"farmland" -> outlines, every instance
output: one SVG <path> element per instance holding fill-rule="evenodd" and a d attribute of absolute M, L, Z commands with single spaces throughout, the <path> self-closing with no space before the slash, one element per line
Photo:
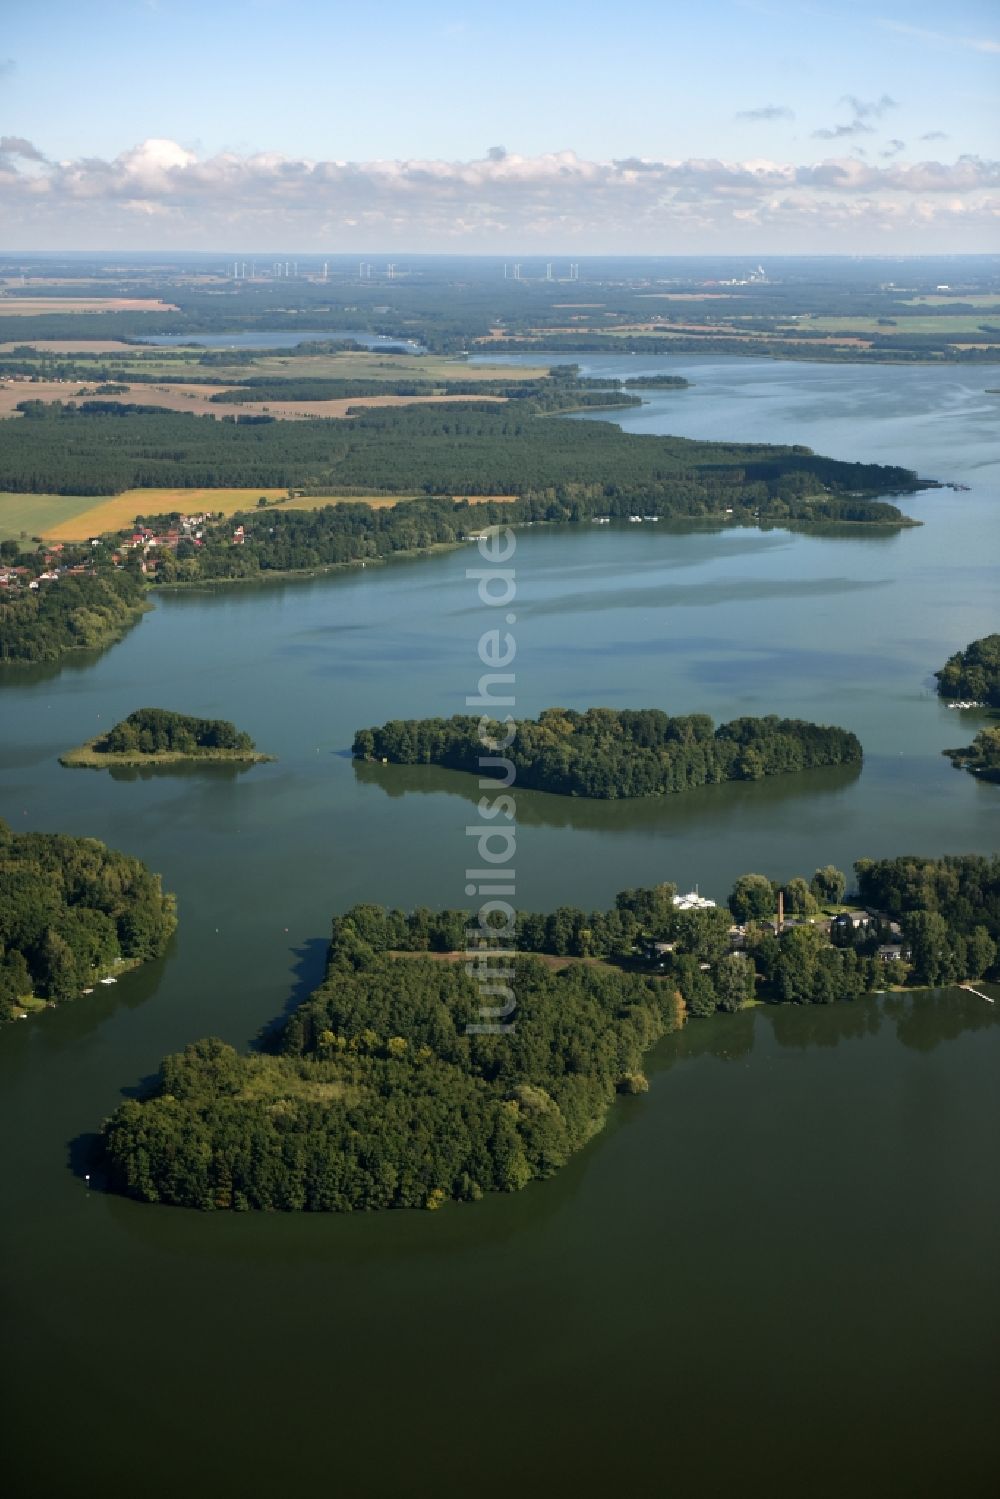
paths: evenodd
<path fill-rule="evenodd" d="M 35 316 L 50 314 L 137 312 L 164 313 L 178 311 L 177 307 L 156 298 L 96 297 L 77 297 L 15 296 L 5 295 L 0 300 L 0 311 L 5 316 Z"/>

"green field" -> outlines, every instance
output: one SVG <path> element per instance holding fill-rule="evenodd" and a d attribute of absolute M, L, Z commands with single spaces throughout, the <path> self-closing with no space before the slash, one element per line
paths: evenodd
<path fill-rule="evenodd" d="M 881 324 L 877 317 L 838 317 L 803 316 L 788 325 L 789 329 L 846 334 L 854 333 L 863 336 L 874 333 L 891 336 L 897 334 L 912 333 L 948 335 L 979 332 L 981 323 L 991 321 L 985 308 L 980 314 L 929 313 L 925 316 L 919 315 L 897 317 L 894 327 Z"/>
<path fill-rule="evenodd" d="M 59 526 L 71 521 L 96 505 L 95 496 L 74 496 L 51 494 L 31 494 L 0 492 L 0 539 L 40 536 Z"/>
<path fill-rule="evenodd" d="M 918 306 L 938 306 L 945 307 L 965 304 L 1000 314 L 1000 300 L 996 293 L 972 293 L 965 295 L 956 293 L 948 295 L 929 295 L 914 297 L 907 300 L 905 305 Z"/>
<path fill-rule="evenodd" d="M 139 374 L 173 382 L 206 381 L 223 385 L 238 383 L 256 375 L 300 379 L 323 377 L 394 381 L 404 378 L 436 382 L 460 380 L 473 381 L 501 379 L 508 382 L 537 379 L 547 374 L 547 366 L 532 368 L 472 365 L 463 360 L 434 355 L 399 355 L 350 352 L 337 354 L 294 356 L 263 352 L 250 363 L 201 365 L 189 350 L 186 356 L 178 349 L 138 350 L 107 352 L 76 367 L 106 371 L 122 379 Z M 66 363 L 79 362 L 79 355 L 38 354 L 40 374 L 51 360 Z"/>

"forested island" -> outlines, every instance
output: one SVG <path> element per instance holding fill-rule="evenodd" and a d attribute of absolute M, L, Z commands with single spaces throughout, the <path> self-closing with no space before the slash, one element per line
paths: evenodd
<path fill-rule="evenodd" d="M 42 1005 L 74 998 L 116 971 L 162 954 L 176 925 L 174 897 L 163 893 L 160 880 L 137 859 L 111 849 L 95 839 L 40 833 L 15 834 L 0 820 L 0 1022 L 6 1022 Z"/>
<path fill-rule="evenodd" d="M 963 650 L 952 655 L 936 674 L 938 695 L 946 699 L 979 703 L 1000 708 L 1000 634 L 992 634 L 973 641 Z"/>
<path fill-rule="evenodd" d="M 741 718 L 718 726 L 705 714 L 672 717 L 659 709 L 625 710 L 591 708 L 584 712 L 551 707 L 536 719 L 484 726 L 477 716 L 390 721 L 380 727 L 358 730 L 353 743 L 354 757 L 400 764 L 432 764 L 479 774 L 484 737 L 497 744 L 512 740 L 502 752 L 514 766 L 518 785 L 558 794 L 608 799 L 670 794 L 722 781 L 751 780 L 823 766 L 861 763 L 861 741 L 846 729 L 775 717 Z"/>
<path fill-rule="evenodd" d="M 69 767 L 101 768 L 115 765 L 130 766 L 197 761 L 224 761 L 263 762 L 274 758 L 257 752 L 252 738 L 229 721 L 199 718 L 157 708 L 143 708 L 135 711 L 106 733 L 61 756 L 60 763 Z"/>
<path fill-rule="evenodd" d="M 894 976 L 939 985 L 992 970 L 1000 934 L 1000 860 L 967 857 L 862 861 L 856 865 L 859 899 L 871 908 L 818 922 L 809 912 L 843 895 L 844 877 L 830 866 L 780 887 L 759 875 L 743 876 L 732 889 L 730 909 L 684 909 L 672 885 L 622 892 L 606 913 L 562 908 L 548 915 L 519 914 L 511 983 L 516 997 L 516 1019 L 507 1034 L 469 1033 L 479 1016 L 480 990 L 463 963 L 469 912 L 400 912 L 363 904 L 334 920 L 325 981 L 285 1021 L 268 1049 L 242 1055 L 219 1039 L 203 1040 L 164 1060 L 152 1093 L 123 1102 L 103 1127 L 103 1164 L 110 1187 L 142 1200 L 204 1209 L 341 1211 L 398 1207 L 436 1208 L 447 1200 L 471 1200 L 551 1175 L 603 1125 L 616 1092 L 644 1092 L 643 1054 L 687 1018 L 741 1008 L 753 1000 L 818 1004 L 854 998 Z M 802 914 L 782 923 L 772 919 L 779 893 Z"/>
<path fill-rule="evenodd" d="M 651 374 L 626 378 L 623 383 L 626 390 L 661 389 L 685 389 L 690 387 L 691 382 L 684 377 L 661 374 Z"/>

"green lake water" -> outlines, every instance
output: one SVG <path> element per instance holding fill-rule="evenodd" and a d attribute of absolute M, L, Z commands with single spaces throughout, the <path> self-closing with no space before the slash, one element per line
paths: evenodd
<path fill-rule="evenodd" d="M 818 1010 L 774 1009 L 700 1022 L 658 1048 L 649 1095 L 617 1104 L 609 1128 L 555 1180 L 468 1207 L 375 1217 L 209 1216 L 145 1207 L 86 1190 L 76 1169 L 89 1132 L 170 1050 L 209 1032 L 242 1045 L 319 979 L 330 915 L 355 900 L 462 905 L 476 782 L 435 769 L 354 766 L 346 754 L 355 728 L 391 717 L 461 712 L 479 674 L 475 643 L 496 620 L 477 600 L 464 549 L 310 582 L 163 596 L 127 639 L 99 658 L 3 678 L 0 812 L 12 826 L 91 834 L 143 857 L 177 894 L 182 925 L 166 958 L 81 1001 L 9 1028 L 0 1038 L 6 1345 L 12 1352 L 3 1472 L 16 1494 L 87 1495 L 128 1482 L 147 1494 L 301 1492 L 323 1483 L 351 1496 L 606 1492 L 617 1485 L 773 1495 L 992 1493 L 995 1485 L 1000 1224 L 997 1008 L 956 991 Z M 617 805 L 518 793 L 518 903 L 607 904 L 620 887 L 671 879 L 722 899 L 740 871 L 788 875 L 865 856 L 997 849 L 1000 791 L 952 769 L 940 750 L 969 741 L 983 717 L 946 710 L 933 695 L 930 673 L 956 648 L 997 627 L 1000 466 L 996 436 L 1000 369 L 858 368 L 766 361 L 606 358 L 588 373 L 684 372 L 698 383 L 688 392 L 655 392 L 622 425 L 699 437 L 803 442 L 837 457 L 904 463 L 970 490 L 927 492 L 900 502 L 926 525 L 894 535 L 823 535 L 656 526 L 533 528 L 517 536 L 516 709 L 647 706 L 726 717 L 770 711 L 840 724 L 860 734 L 864 767 Z M 144 704 L 232 719 L 279 761 L 238 774 L 223 766 L 157 774 L 66 771 L 55 757 Z"/>

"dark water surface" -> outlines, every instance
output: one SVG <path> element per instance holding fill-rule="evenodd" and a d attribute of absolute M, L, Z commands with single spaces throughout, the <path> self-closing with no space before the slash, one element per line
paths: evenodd
<path fill-rule="evenodd" d="M 494 621 L 477 602 L 464 550 L 308 583 L 165 596 L 129 637 L 102 657 L 3 680 L 0 812 L 13 826 L 92 834 L 144 857 L 178 895 L 182 927 L 165 959 L 84 1000 L 9 1028 L 0 1039 L 7 1439 L 1 1464 L 18 1494 L 87 1495 L 128 1482 L 145 1494 L 304 1492 L 316 1483 L 349 1495 L 600 1494 L 618 1487 L 780 1495 L 993 1493 L 996 1465 L 1000 1114 L 997 1008 L 955 991 L 817 1010 L 762 1010 L 700 1023 L 658 1048 L 649 1095 L 617 1104 L 609 1128 L 554 1181 L 472 1206 L 370 1217 L 200 1216 L 87 1193 L 74 1169 L 86 1134 L 175 1047 L 208 1032 L 242 1044 L 318 979 L 330 914 L 354 900 L 461 905 L 476 784 L 448 771 L 353 766 L 345 755 L 355 727 L 397 716 L 460 712 L 477 679 L 476 640 Z M 784 875 L 868 855 L 996 849 L 1000 792 L 952 769 L 940 749 L 969 740 L 982 718 L 944 710 L 929 688 L 929 675 L 958 645 L 997 627 L 1000 473 L 995 438 L 999 369 L 864 368 L 731 360 L 605 360 L 600 367 L 689 372 L 698 385 L 625 415 L 627 427 L 722 438 L 803 441 L 835 456 L 898 461 L 972 487 L 903 501 L 926 525 L 898 535 L 823 536 L 643 526 L 522 531 L 517 548 L 517 712 L 559 704 L 804 715 L 855 729 L 867 750 L 864 767 L 618 806 L 519 794 L 518 898 L 524 906 L 608 902 L 619 887 L 670 878 L 720 897 L 745 869 Z M 156 775 L 62 770 L 55 756 L 145 704 L 233 719 L 279 760 L 238 775 L 225 766 Z"/>

